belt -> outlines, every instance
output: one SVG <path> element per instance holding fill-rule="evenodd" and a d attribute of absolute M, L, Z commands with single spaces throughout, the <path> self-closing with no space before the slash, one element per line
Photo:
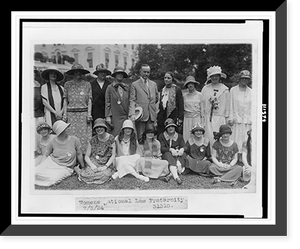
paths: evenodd
<path fill-rule="evenodd" d="M 88 108 L 86 107 L 84 108 L 69 108 L 68 107 L 67 112 L 87 112 L 88 110 Z"/>

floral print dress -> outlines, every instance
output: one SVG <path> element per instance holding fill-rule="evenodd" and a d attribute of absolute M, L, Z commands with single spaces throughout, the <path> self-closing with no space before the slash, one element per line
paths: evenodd
<path fill-rule="evenodd" d="M 67 122 L 72 124 L 69 128 L 68 127 L 70 135 L 74 135 L 79 138 L 82 146 L 82 153 L 85 154 L 87 148 L 88 142 L 92 137 L 92 122 L 88 123 L 87 124 L 88 107 L 89 99 L 92 99 L 92 95 L 91 86 L 89 82 L 81 80 L 83 81 L 76 83 L 73 81 L 69 81 L 65 83 L 64 88 L 64 97 L 67 101 Z"/>
<path fill-rule="evenodd" d="M 93 136 L 93 137 L 90 141 L 91 147 L 90 161 L 98 167 L 106 166 L 104 165 L 108 162 L 112 155 L 112 146 L 115 142 L 113 135 L 110 134 L 105 142 L 99 140 L 97 135 Z M 86 183 L 102 184 L 108 181 L 114 172 L 113 165 L 108 165 L 110 166 L 106 169 L 101 171 L 101 170 L 95 172 L 88 166 L 80 172 L 80 174 L 79 179 L 85 182 Z"/>

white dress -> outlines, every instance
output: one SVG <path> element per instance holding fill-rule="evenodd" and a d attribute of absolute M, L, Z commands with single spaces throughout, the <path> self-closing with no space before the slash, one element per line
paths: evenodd
<path fill-rule="evenodd" d="M 215 86 L 211 83 L 203 87 L 202 92 L 204 100 L 204 105 L 205 127 L 205 132 L 204 136 L 210 140 L 211 147 L 215 143 L 213 132 L 218 132 L 221 125 L 226 124 L 227 120 L 226 119 L 229 115 L 229 104 L 230 99 L 228 87 L 221 83 L 215 84 Z M 212 109 L 212 104 L 215 103 L 215 108 Z"/>
<path fill-rule="evenodd" d="M 185 142 L 190 138 L 191 132 L 190 132 L 192 128 L 196 123 L 201 123 L 199 124 L 204 125 L 204 119 L 203 100 L 203 96 L 201 92 L 196 91 L 192 93 L 186 92 L 183 93 L 184 107 L 184 112 L 183 133 L 183 137 L 185 141 Z"/>
<path fill-rule="evenodd" d="M 245 91 L 241 91 L 238 85 L 231 88 L 230 93 L 230 109 L 229 120 L 233 120 L 232 134 L 231 139 L 237 143 L 239 149 L 239 153 L 243 152 L 242 151 L 242 145 L 245 140 L 247 140 L 247 133 L 251 128 L 252 121 L 251 118 L 251 106 L 252 102 L 251 99 L 251 95 L 252 89 L 247 86 Z"/>

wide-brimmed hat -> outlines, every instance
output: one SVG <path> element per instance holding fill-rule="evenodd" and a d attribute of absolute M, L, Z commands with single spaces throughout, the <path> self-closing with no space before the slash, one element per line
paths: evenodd
<path fill-rule="evenodd" d="M 64 121 L 60 120 L 59 120 L 54 123 L 52 128 L 54 132 L 57 136 L 59 135 L 71 125 L 70 123 L 65 123 Z"/>
<path fill-rule="evenodd" d="M 98 75 L 98 73 L 105 73 L 107 75 L 111 75 L 111 71 L 108 70 L 104 65 L 105 64 L 100 63 L 102 64 L 100 64 L 96 66 L 96 71 L 93 72 L 93 74 Z"/>
<path fill-rule="evenodd" d="M 222 73 L 222 71 L 221 67 L 217 66 L 211 66 L 211 67 L 207 69 L 207 80 L 209 80 L 212 75 L 214 75 L 219 74 L 221 77 L 226 79 L 227 75 L 226 77 L 226 74 Z"/>
<path fill-rule="evenodd" d="M 106 124 L 106 121 L 102 118 L 97 118 L 94 122 L 93 130 L 94 129 L 98 127 L 104 127 L 106 130 L 107 132 L 108 128 Z"/>
<path fill-rule="evenodd" d="M 201 83 L 197 82 L 193 76 L 187 76 L 187 77 L 183 86 L 183 88 L 187 87 L 187 84 L 190 83 L 199 84 Z"/>
<path fill-rule="evenodd" d="M 57 82 L 58 82 L 62 81 L 64 78 L 64 76 L 59 70 L 56 66 L 49 66 L 48 68 L 44 70 L 41 74 L 41 76 L 44 80 L 49 81 L 49 73 L 53 71 L 56 72 L 57 76 L 57 80 L 56 78 Z"/>
<path fill-rule="evenodd" d="M 143 108 L 139 106 L 137 107 L 135 107 L 135 121 L 139 121 L 143 116 Z"/>
<path fill-rule="evenodd" d="M 134 130 L 133 122 L 129 119 L 128 119 L 124 121 L 122 126 L 122 130 L 125 128 L 130 128 Z"/>
<path fill-rule="evenodd" d="M 204 128 L 201 124 L 197 123 L 192 127 L 191 133 L 195 134 L 193 133 L 198 130 L 199 130 L 203 131 L 203 135 L 205 133 L 205 129 Z"/>
<path fill-rule="evenodd" d="M 82 74 L 86 74 L 91 73 L 88 70 L 84 69 L 84 67 L 80 64 L 77 63 L 73 64 L 73 65 L 70 70 L 69 70 L 65 73 L 69 75 L 74 75 L 75 72 L 80 72 Z"/>
<path fill-rule="evenodd" d="M 246 70 L 242 70 L 239 75 L 241 80 L 241 78 L 244 78 L 251 79 L 251 75 L 250 71 Z"/>
<path fill-rule="evenodd" d="M 173 119 L 169 118 L 165 120 L 167 121 L 164 122 L 165 127 L 165 131 L 168 127 L 172 126 L 176 128 L 177 126 L 174 121 Z"/>
<path fill-rule="evenodd" d="M 124 68 L 120 67 L 116 67 L 114 70 L 113 74 L 110 76 L 115 77 L 117 73 L 119 73 L 123 74 L 123 77 L 126 78 L 128 77 L 128 75 L 125 71 Z"/>
<path fill-rule="evenodd" d="M 46 130 L 47 128 L 50 132 L 52 128 L 51 129 L 50 125 L 45 122 L 43 122 L 39 124 L 38 125 L 36 129 L 36 130 L 38 134 L 41 130 L 42 129 L 46 128 Z"/>

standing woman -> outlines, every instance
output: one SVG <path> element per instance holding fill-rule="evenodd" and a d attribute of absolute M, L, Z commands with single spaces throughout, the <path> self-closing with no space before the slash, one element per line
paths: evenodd
<path fill-rule="evenodd" d="M 105 98 L 105 114 L 106 120 L 109 125 L 113 127 L 111 134 L 116 137 L 120 133 L 122 126 L 123 122 L 133 115 L 135 114 L 135 106 L 130 106 L 130 93 L 128 85 L 123 82 L 124 78 L 129 77 L 122 67 L 116 67 L 112 75 L 115 79 L 113 83 L 107 87 Z"/>
<path fill-rule="evenodd" d="M 202 93 L 197 91 L 196 89 L 196 85 L 201 84 L 198 82 L 194 80 L 196 79 L 192 76 L 188 76 L 184 84 L 183 88 L 187 88 L 188 92 L 183 93 L 184 107 L 184 112 L 183 133 L 183 137 L 186 142 L 190 137 L 190 132 L 193 126 L 198 123 L 202 125 L 204 125 L 204 117 L 203 98 Z"/>
<path fill-rule="evenodd" d="M 74 64 L 70 70 L 66 72 L 68 75 L 72 75 L 73 79 L 65 83 L 64 102 L 64 120 L 71 124 L 70 130 L 70 134 L 75 136 L 79 138 L 82 146 L 82 153 L 85 154 L 87 149 L 88 143 L 92 136 L 92 118 L 91 114 L 92 104 L 92 94 L 91 87 L 90 83 L 82 79 L 82 75 L 89 73 L 89 71 L 84 69 L 82 65 L 78 64 Z"/>
<path fill-rule="evenodd" d="M 240 156 L 242 153 L 242 147 L 243 143 L 247 138 L 247 131 L 251 129 L 251 123 L 252 125 L 251 116 L 251 95 L 252 89 L 248 87 L 248 85 L 251 79 L 251 73 L 247 70 L 242 70 L 240 74 L 239 84 L 231 88 L 230 93 L 230 112 L 229 117 L 228 124 L 232 126 L 232 138 L 238 145 Z"/>
<path fill-rule="evenodd" d="M 44 107 L 45 117 L 45 121 L 52 127 L 55 122 L 63 118 L 63 106 L 64 88 L 57 83 L 58 82 L 62 81 L 64 78 L 63 74 L 60 72 L 56 66 L 51 66 L 44 70 L 41 74 L 41 76 L 47 83 L 41 86 L 41 94 Z"/>
<path fill-rule="evenodd" d="M 111 72 L 102 64 L 100 64 L 96 66 L 96 71 L 92 74 L 97 75 L 96 79 L 90 82 L 92 90 L 92 116 L 94 121 L 98 118 L 104 118 L 105 120 L 105 96 L 106 90 L 107 88 L 110 84 L 109 80 L 105 77 L 108 75 L 111 75 Z"/>
<path fill-rule="evenodd" d="M 159 100 L 159 110 L 157 118 L 157 128 L 158 136 L 165 131 L 165 121 L 169 118 L 173 120 L 177 124 L 177 128 L 182 125 L 184 114 L 184 108 L 182 92 L 179 87 L 174 84 L 175 80 L 174 76 L 172 72 L 166 72 L 164 76 L 164 81 L 165 85 L 162 89 Z"/>
<path fill-rule="evenodd" d="M 214 142 L 213 132 L 218 132 L 220 125 L 226 124 L 229 113 L 229 103 L 230 99 L 228 87 L 221 82 L 221 78 L 227 78 L 226 74 L 222 73 L 221 67 L 217 66 L 211 66 L 207 71 L 207 82 L 211 81 L 212 82 L 204 86 L 202 90 L 202 94 L 204 99 L 204 105 L 205 127 L 205 131 L 206 129 L 205 136 L 210 140 L 211 146 Z"/>
<path fill-rule="evenodd" d="M 218 183 L 222 181 L 227 182 L 234 182 L 239 179 L 242 175 L 243 169 L 240 165 L 237 164 L 238 158 L 238 148 L 237 143 L 230 139 L 232 131 L 229 125 L 221 125 L 218 133 L 215 133 L 215 137 L 217 141 L 213 144 L 212 149 L 212 160 L 213 162 L 210 167 L 210 172 L 216 176 L 213 183 Z"/>
<path fill-rule="evenodd" d="M 96 134 L 89 142 L 85 156 L 85 161 L 88 165 L 82 170 L 78 169 L 77 171 L 79 175 L 78 179 L 83 181 L 89 184 L 103 184 L 109 180 L 113 173 L 113 162 L 115 158 L 115 142 L 114 138 L 111 134 L 107 133 L 107 126 L 104 119 L 99 118 L 95 120 L 93 128 Z"/>
<path fill-rule="evenodd" d="M 122 128 L 119 134 L 115 139 L 116 143 L 116 166 L 117 172 L 114 173 L 112 177 L 113 179 L 120 178 L 128 174 L 130 174 L 139 179 L 146 182 L 149 182 L 149 177 L 141 175 L 137 172 L 137 162 L 140 158 L 140 153 L 138 143 L 134 129 L 133 123 L 129 118 L 123 122 Z"/>

